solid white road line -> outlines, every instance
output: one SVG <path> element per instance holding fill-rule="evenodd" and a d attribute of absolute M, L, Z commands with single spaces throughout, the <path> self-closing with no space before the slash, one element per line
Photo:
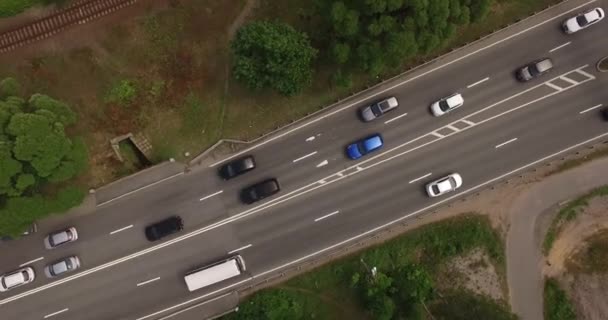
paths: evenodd
<path fill-rule="evenodd" d="M 207 199 L 220 194 L 223 193 L 223 190 L 221 190 L 219 191 L 214 193 L 206 196 L 202 198 L 199 199 L 199 201 L 203 201 Z"/>
<path fill-rule="evenodd" d="M 103 202 L 96 205 L 98 207 L 108 204 L 122 198 L 130 195 L 137 192 L 148 188 L 161 183 L 168 180 L 184 174 L 184 172 L 181 172 L 166 178 L 160 180 L 145 186 L 126 193 L 111 199 Z"/>
<path fill-rule="evenodd" d="M 385 124 L 387 124 L 391 122 L 396 120 L 405 116 L 407 116 L 407 113 L 403 113 L 405 114 L 400 115 L 386 121 L 385 120 Z"/>
<path fill-rule="evenodd" d="M 314 140 L 315 138 L 315 136 L 311 136 L 309 137 L 304 141 L 309 142 L 310 142 Z"/>
<path fill-rule="evenodd" d="M 324 160 L 315 166 L 318 168 L 324 166 L 328 164 L 328 161 L 326 160 Z"/>
<path fill-rule="evenodd" d="M 33 263 L 44 259 L 44 257 L 40 257 L 35 259 L 34 259 L 30 261 L 24 263 L 20 265 L 19 266 L 19 267 L 23 267 Z"/>
<path fill-rule="evenodd" d="M 516 141 L 519 138 L 514 138 L 512 139 L 502 143 L 495 146 L 495 149 L 499 148 L 503 146 L 512 142 Z"/>
<path fill-rule="evenodd" d="M 590 108 L 584 110 L 578 113 L 581 114 L 582 114 L 597 108 L 602 107 L 602 104 L 597 104 L 599 105 L 596 105 Z"/>
<path fill-rule="evenodd" d="M 409 184 L 411 184 L 418 181 L 428 177 L 432 175 L 432 173 L 427 173 L 429 174 L 424 174 L 426 175 L 422 176 L 410 181 Z"/>
<path fill-rule="evenodd" d="M 141 282 L 136 285 L 138 287 L 155 281 L 160 280 L 160 277 L 156 277 L 156 278 Z"/>
<path fill-rule="evenodd" d="M 546 85 L 558 91 L 558 92 L 564 90 L 563 88 L 549 82 L 545 82 L 547 83 L 543 83 Z"/>
<path fill-rule="evenodd" d="M 159 320 L 166 320 L 174 317 L 198 307 L 205 305 L 232 295 L 234 293 L 229 293 L 222 295 L 209 300 L 204 301 L 180 310 L 165 316 L 157 319 Z M 237 308 L 232 311 L 233 312 L 238 310 L 238 304 L 236 307 Z"/>
<path fill-rule="evenodd" d="M 66 308 L 65 309 L 49 314 L 45 315 L 44 318 L 45 319 L 46 319 L 59 314 L 65 312 L 69 310 L 70 309 Z"/>
<path fill-rule="evenodd" d="M 131 225 L 124 227 L 113 231 L 109 233 L 111 234 L 109 235 L 112 235 L 125 230 L 129 229 L 133 227 L 133 225 Z"/>
<path fill-rule="evenodd" d="M 437 207 L 460 196 L 471 192 L 509 176 L 515 173 L 523 170 L 561 154 L 580 147 L 591 142 L 608 136 L 608 132 L 602 134 L 571 146 L 506 173 L 458 193 L 438 201 L 433 204 L 408 214 L 355 236 L 332 245 L 312 253 L 263 272 L 250 278 L 231 284 L 227 286 L 180 303 L 136 319 L 137 320 L 144 320 L 166 312 L 189 304 L 194 302 L 214 295 L 226 290 L 236 287 L 253 279 L 262 277 L 300 262 L 328 251 L 352 241 L 368 235 L 400 222 L 427 210 Z"/>
<path fill-rule="evenodd" d="M 476 82 L 466 86 L 468 87 L 466 88 L 471 88 L 486 81 L 490 79 L 491 78 L 487 77 L 485 78 L 480 80 Z"/>
<path fill-rule="evenodd" d="M 392 86 L 388 87 L 373 94 L 351 103 L 326 114 L 280 134 L 278 134 L 251 147 L 243 150 L 226 158 L 214 163 L 209 166 L 212 167 L 245 153 L 288 135 L 295 131 L 313 124 L 333 115 L 357 105 L 358 105 L 363 101 L 383 94 L 387 92 L 438 70 L 442 69 L 476 54 L 491 48 L 504 42 L 519 36 L 523 34 L 562 17 L 569 14 L 574 11 L 577 11 L 581 8 L 597 1 L 598 0 L 591 0 L 569 10 L 556 15 L 546 20 L 542 21 L 537 24 L 515 33 L 489 44 L 486 46 L 461 56 L 442 65 L 432 68 L 427 71 L 415 76 L 413 76 Z"/>
<path fill-rule="evenodd" d="M 324 219 L 339 213 L 339 210 L 337 210 L 333 212 L 324 216 L 322 216 L 318 218 L 317 218 L 313 221 L 317 222 Z"/>
<path fill-rule="evenodd" d="M 228 252 L 229 255 L 237 252 L 242 251 L 248 248 L 252 247 L 252 244 L 249 244 L 244 246 Z"/>
<path fill-rule="evenodd" d="M 317 151 L 315 151 L 313 152 L 308 154 L 294 160 L 291 162 L 295 163 L 299 161 L 314 155 L 317 154 Z"/>
<path fill-rule="evenodd" d="M 550 53 L 560 49 L 572 43 L 571 42 L 570 40 L 569 42 L 567 42 L 561 45 L 550 50 L 549 51 Z"/>

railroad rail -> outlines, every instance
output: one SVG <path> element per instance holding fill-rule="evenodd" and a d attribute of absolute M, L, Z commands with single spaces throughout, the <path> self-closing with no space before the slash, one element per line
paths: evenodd
<path fill-rule="evenodd" d="M 125 7 L 135 4 L 139 0 L 77 0 L 69 6 L 37 20 L 29 24 L 15 28 L 0 34 L 0 53 L 7 52 L 24 45 L 47 38 L 71 26 L 82 24 L 114 12 Z"/>

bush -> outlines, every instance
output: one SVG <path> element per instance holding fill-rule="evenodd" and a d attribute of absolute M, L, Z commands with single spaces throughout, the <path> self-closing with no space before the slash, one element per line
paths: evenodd
<path fill-rule="evenodd" d="M 0 99 L 4 99 L 10 96 L 19 96 L 21 93 L 21 87 L 19 83 L 13 78 L 4 78 L 0 83 Z"/>
<path fill-rule="evenodd" d="M 446 294 L 430 307 L 431 312 L 436 320 L 458 320 L 481 319 L 504 320 L 513 320 L 518 319 L 516 315 L 512 314 L 506 306 L 499 304 L 495 301 L 489 298 L 475 294 L 469 291 L 463 290 L 458 290 Z"/>
<path fill-rule="evenodd" d="M 129 80 L 121 80 L 113 85 L 110 89 L 106 96 L 104 100 L 107 103 L 115 103 L 125 105 L 132 103 L 135 98 L 137 94 L 137 90 L 134 83 Z"/>
<path fill-rule="evenodd" d="M 571 302 L 566 295 L 565 291 L 560 286 L 557 280 L 553 278 L 549 278 L 545 280 L 544 295 L 544 320 L 576 320 L 576 315 Z"/>

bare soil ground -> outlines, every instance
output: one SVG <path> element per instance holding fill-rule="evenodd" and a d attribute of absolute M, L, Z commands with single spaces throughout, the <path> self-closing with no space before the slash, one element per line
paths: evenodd
<path fill-rule="evenodd" d="M 481 250 L 476 250 L 467 255 L 455 258 L 448 264 L 447 269 L 451 272 L 457 274 L 461 285 L 465 288 L 478 294 L 483 295 L 498 301 L 505 301 L 504 293 L 505 289 L 501 283 L 499 276 L 489 258 L 485 252 Z"/>
<path fill-rule="evenodd" d="M 577 313 L 578 319 L 585 320 L 603 320 L 608 319 L 608 305 L 607 301 L 608 291 L 608 274 L 601 275 L 597 274 L 587 275 L 582 274 L 577 276 L 569 275 L 563 276 L 559 278 L 560 283 L 564 284 L 570 298 L 573 302 Z"/>

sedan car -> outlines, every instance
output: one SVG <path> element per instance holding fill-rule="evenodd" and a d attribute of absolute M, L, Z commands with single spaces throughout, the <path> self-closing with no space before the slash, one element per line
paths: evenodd
<path fill-rule="evenodd" d="M 236 177 L 252 170 L 256 168 L 256 164 L 253 156 L 249 155 L 232 161 L 222 166 L 219 170 L 220 175 L 224 180 L 228 180 Z"/>
<path fill-rule="evenodd" d="M 399 103 L 395 97 L 390 97 L 388 98 L 374 103 L 368 106 L 363 107 L 359 111 L 361 119 L 365 122 L 368 122 L 380 117 L 386 113 L 397 108 Z"/>
<path fill-rule="evenodd" d="M 434 116 L 441 116 L 463 105 L 464 101 L 462 95 L 458 93 L 455 93 L 438 101 L 432 104 L 430 108 Z"/>
<path fill-rule="evenodd" d="M 435 197 L 440 196 L 447 193 L 455 190 L 462 185 L 462 180 L 461 176 L 457 173 L 453 173 L 440 179 L 434 181 L 428 184 L 427 184 L 426 188 L 427 192 L 430 197 Z"/>
<path fill-rule="evenodd" d="M 375 151 L 379 149 L 383 146 L 383 140 L 381 134 L 375 134 L 355 142 L 347 146 L 346 151 L 348 157 L 353 160 L 356 160 L 369 153 Z"/>
<path fill-rule="evenodd" d="M 251 204 L 273 195 L 280 191 L 280 186 L 276 178 L 272 178 L 257 183 L 246 188 L 241 191 L 241 201 L 246 204 Z"/>
<path fill-rule="evenodd" d="M 80 267 L 80 259 L 76 256 L 70 256 L 45 266 L 44 271 L 47 277 L 51 278 L 59 276 L 65 273 L 72 272 Z"/>
<path fill-rule="evenodd" d="M 542 58 L 529 63 L 522 67 L 516 71 L 516 78 L 520 81 L 524 82 L 540 76 L 550 71 L 553 67 L 553 61 L 549 58 Z"/>
<path fill-rule="evenodd" d="M 17 287 L 31 282 L 35 279 L 35 275 L 34 271 L 32 267 L 25 267 L 0 276 L 0 292 L 4 292 Z"/>
<path fill-rule="evenodd" d="M 52 249 L 64 244 L 78 240 L 78 234 L 76 228 L 70 227 L 64 230 L 54 232 L 45 237 L 44 242 L 46 249 Z"/>
<path fill-rule="evenodd" d="M 155 223 L 145 228 L 145 235 L 148 241 L 155 241 L 172 234 L 183 230 L 183 226 L 184 227 L 182 218 L 176 215 Z"/>
<path fill-rule="evenodd" d="M 592 9 L 578 15 L 570 18 L 563 22 L 562 27 L 565 33 L 570 34 L 574 33 L 578 31 L 586 28 L 602 20 L 605 16 L 604 12 L 602 8 L 597 7 L 597 8 Z"/>

